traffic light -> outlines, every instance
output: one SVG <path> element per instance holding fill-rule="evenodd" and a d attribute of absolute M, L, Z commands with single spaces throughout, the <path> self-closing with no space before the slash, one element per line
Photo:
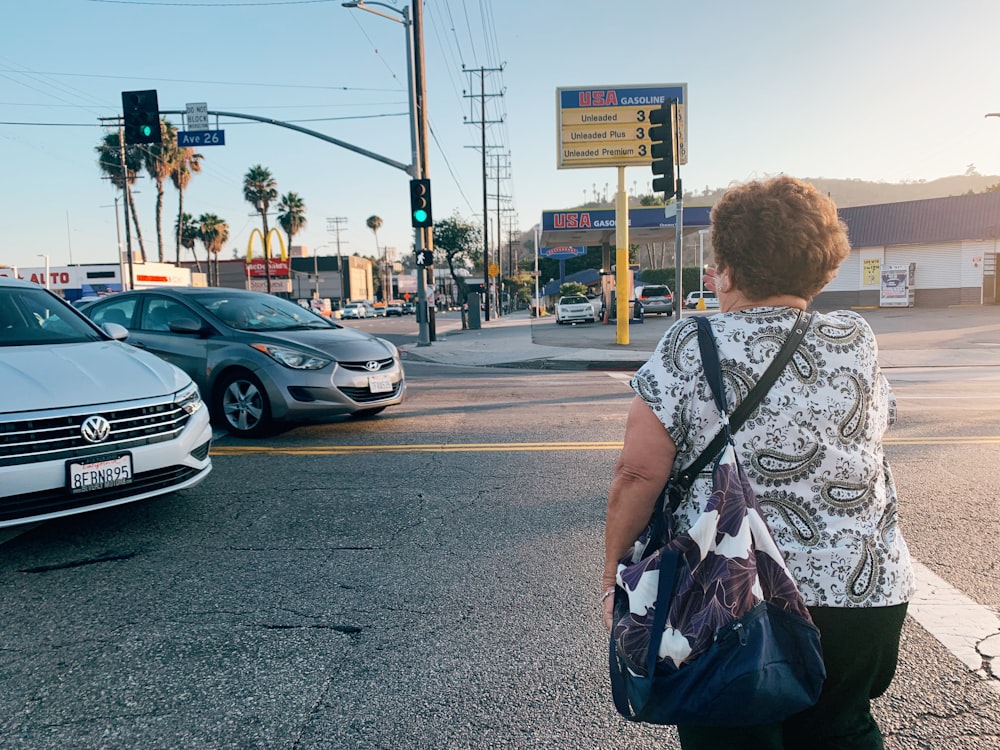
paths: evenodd
<path fill-rule="evenodd" d="M 431 201 L 431 188 L 429 179 L 412 179 L 410 185 L 411 223 L 414 228 L 432 227 L 433 223 Z"/>
<path fill-rule="evenodd" d="M 124 141 L 128 145 L 161 143 L 161 129 L 157 93 L 156 89 L 139 91 L 122 92 L 123 117 L 124 125 Z"/>
<path fill-rule="evenodd" d="M 666 99 L 660 107 L 649 112 L 649 122 L 655 126 L 649 128 L 649 136 L 652 142 L 651 150 L 652 162 L 651 166 L 653 174 L 662 176 L 653 178 L 652 185 L 653 192 L 663 192 L 668 200 L 676 193 L 674 161 L 674 142 L 675 138 L 674 129 L 676 99 Z"/>

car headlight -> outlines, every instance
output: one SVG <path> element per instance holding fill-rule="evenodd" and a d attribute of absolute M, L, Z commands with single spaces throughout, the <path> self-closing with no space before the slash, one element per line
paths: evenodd
<path fill-rule="evenodd" d="M 303 370 L 319 370 L 329 365 L 333 360 L 287 347 L 268 344 L 251 344 L 253 348 L 267 355 L 279 363 L 289 368 Z"/>
<path fill-rule="evenodd" d="M 190 415 L 195 413 L 204 405 L 198 388 L 196 384 L 192 382 L 175 396 L 175 403 Z"/>

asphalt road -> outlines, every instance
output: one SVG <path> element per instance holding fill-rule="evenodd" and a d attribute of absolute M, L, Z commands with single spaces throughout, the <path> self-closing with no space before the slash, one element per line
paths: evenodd
<path fill-rule="evenodd" d="M 615 715 L 607 689 L 605 639 L 598 608 L 604 503 L 630 397 L 623 373 L 525 371 L 412 364 L 407 403 L 374 419 L 294 427 L 261 442 L 221 438 L 213 449 L 214 473 L 201 487 L 165 498 L 42 524 L 0 545 L 0 746 L 20 750 L 58 748 L 395 748 L 624 748 L 677 747 L 672 729 L 627 725 Z M 1000 431 L 1000 369 L 943 368 L 890 374 L 900 402 L 900 424 L 887 448 L 903 499 L 903 527 L 915 557 L 992 612 L 1000 612 L 995 540 L 1000 536 Z M 876 707 L 889 750 L 992 750 L 1000 748 L 997 682 L 976 676 L 923 627 L 908 619 L 898 679 Z"/>

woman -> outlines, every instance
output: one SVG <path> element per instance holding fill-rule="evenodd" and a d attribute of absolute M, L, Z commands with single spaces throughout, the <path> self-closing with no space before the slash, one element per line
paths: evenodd
<path fill-rule="evenodd" d="M 896 491 L 882 448 L 883 434 L 895 419 L 894 397 L 878 366 L 875 336 L 862 317 L 848 310 L 816 315 L 794 358 L 735 437 L 738 456 L 821 636 L 828 676 L 817 705 L 780 723 L 738 728 L 678 727 L 684 750 L 882 749 L 881 734 L 870 712 L 870 700 L 885 692 L 895 672 L 901 630 L 913 579 L 907 547 L 898 528 Z M 712 210 L 712 240 L 717 266 L 705 275 L 706 288 L 717 293 L 721 313 L 711 316 L 731 409 L 740 403 L 774 357 L 797 315 L 832 278 L 851 248 L 833 202 L 802 181 L 783 176 L 731 188 Z M 667 331 L 654 353 L 631 381 L 636 394 L 629 410 L 623 450 L 614 470 L 607 509 L 603 607 L 605 624 L 610 628 L 617 564 L 645 526 L 671 470 L 689 465 L 719 430 L 719 418 L 704 380 L 694 320 L 682 319 Z M 689 529 L 712 490 L 708 474 L 697 480 L 676 514 L 678 531 Z"/>

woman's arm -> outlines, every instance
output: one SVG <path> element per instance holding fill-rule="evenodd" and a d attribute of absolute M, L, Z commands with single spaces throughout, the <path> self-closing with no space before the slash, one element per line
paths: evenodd
<path fill-rule="evenodd" d="M 614 587 L 618 561 L 629 549 L 650 520 L 657 499 L 669 477 L 676 452 L 676 446 L 664 426 L 644 400 L 637 396 L 633 400 L 627 418 L 623 449 L 616 463 L 610 487 L 606 519 L 605 544 L 605 563 L 601 589 L 606 592 Z M 610 629 L 613 600 L 610 596 L 602 599 L 605 625 Z"/>

